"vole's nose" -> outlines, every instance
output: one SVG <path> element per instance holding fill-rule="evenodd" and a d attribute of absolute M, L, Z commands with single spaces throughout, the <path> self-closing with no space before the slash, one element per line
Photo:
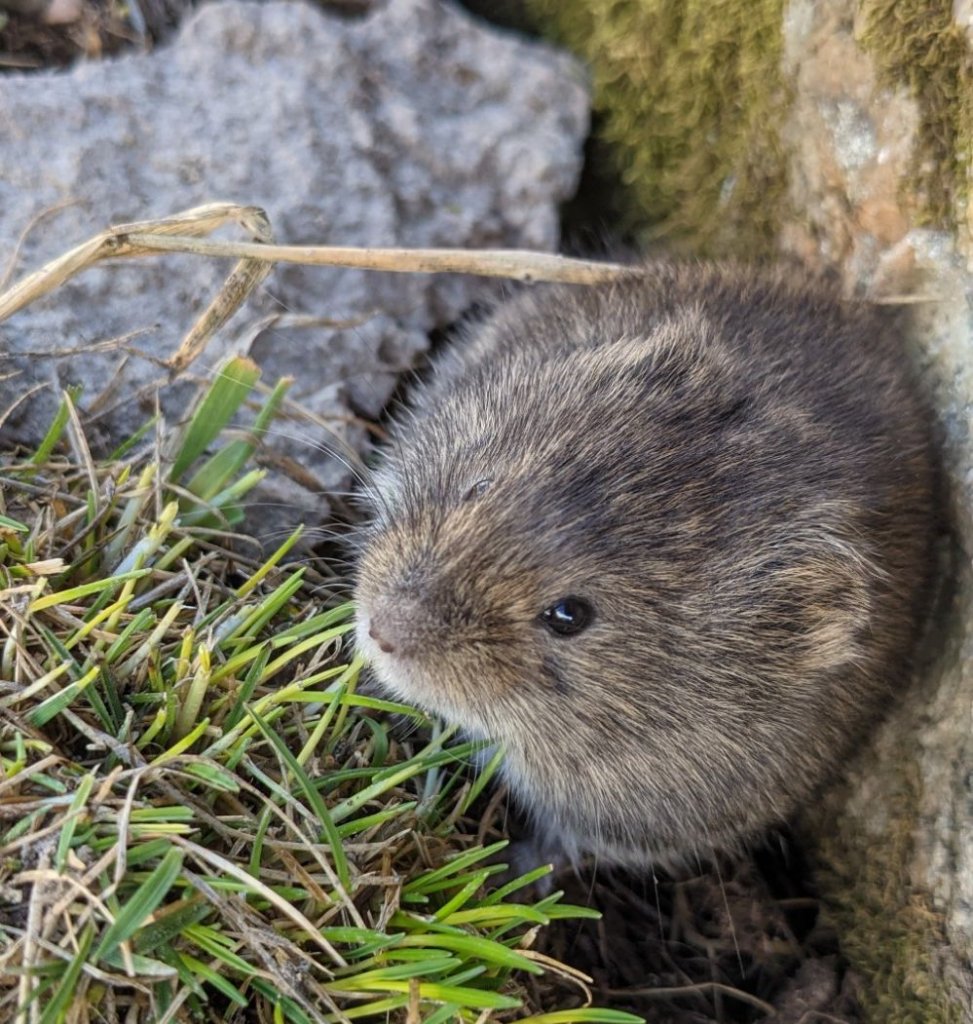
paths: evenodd
<path fill-rule="evenodd" d="M 395 645 L 384 637 L 375 626 L 374 620 L 369 624 L 368 633 L 369 637 L 374 640 L 381 651 L 387 654 L 394 654 L 396 649 Z"/>
<path fill-rule="evenodd" d="M 416 620 L 415 605 L 400 598 L 393 602 L 377 602 L 370 610 L 367 633 L 382 653 L 399 658 L 409 658 L 422 648 L 423 630 Z"/>
<path fill-rule="evenodd" d="M 400 658 L 412 658 L 440 643 L 447 626 L 436 608 L 430 606 L 429 596 L 411 589 L 397 588 L 365 601 L 361 607 L 362 618 L 361 629 L 383 654 Z"/>

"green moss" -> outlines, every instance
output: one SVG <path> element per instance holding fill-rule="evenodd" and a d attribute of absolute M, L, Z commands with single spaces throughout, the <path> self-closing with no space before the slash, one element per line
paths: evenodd
<path fill-rule="evenodd" d="M 782 0 L 606 0 L 525 0 L 534 25 L 587 60 L 592 70 L 597 134 L 601 143 L 593 151 L 623 183 L 620 226 L 646 242 L 661 236 L 677 247 L 708 255 L 762 256 L 771 252 L 785 194 L 786 166 L 777 131 L 787 107 L 787 92 L 780 72 Z"/>
<path fill-rule="evenodd" d="M 973 54 L 963 31 L 952 19 L 952 0 L 860 0 L 861 42 L 872 54 L 886 83 L 905 84 L 918 102 L 920 113 L 919 142 L 911 181 L 905 186 L 916 194 L 918 212 L 926 222 L 945 227 L 961 223 L 969 196 L 970 163 L 973 158 Z"/>
<path fill-rule="evenodd" d="M 919 779 L 915 766 L 903 767 L 896 782 L 895 796 L 889 799 L 886 833 L 879 839 L 864 835 L 854 814 L 842 814 L 838 823 L 827 810 L 815 832 L 816 873 L 825 905 L 840 938 L 841 949 L 864 983 L 860 995 L 865 1021 L 874 1024 L 959 1024 L 965 1017 L 950 997 L 937 963 L 937 950 L 946 947 L 942 918 L 935 912 L 925 894 L 916 891 L 909 874 L 913 858 L 913 836 L 918 814 Z"/>

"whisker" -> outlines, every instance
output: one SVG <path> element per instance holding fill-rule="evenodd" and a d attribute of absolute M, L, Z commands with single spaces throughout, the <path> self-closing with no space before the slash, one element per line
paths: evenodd
<path fill-rule="evenodd" d="M 352 476 L 359 484 L 372 505 L 382 508 L 387 514 L 389 510 L 381 493 L 373 485 L 369 477 L 369 471 L 358 452 L 346 441 L 332 431 L 332 435 L 344 451 L 335 446 L 326 444 L 307 435 L 288 432 L 279 427 L 271 427 L 267 433 L 269 437 L 283 439 L 298 443 L 333 458 L 346 468 Z M 353 462 L 342 451 L 350 455 Z"/>

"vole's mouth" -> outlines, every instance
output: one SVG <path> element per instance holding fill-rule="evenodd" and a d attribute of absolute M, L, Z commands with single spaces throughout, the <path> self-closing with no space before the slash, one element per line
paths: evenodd
<path fill-rule="evenodd" d="M 355 633 L 356 649 L 368 663 L 373 663 L 380 652 L 378 646 L 370 635 L 370 621 L 366 613 L 359 610 L 356 619 L 356 628 Z"/>
<path fill-rule="evenodd" d="M 448 686 L 435 673 L 426 670 L 413 658 L 398 652 L 388 653 L 375 637 L 368 612 L 360 606 L 356 626 L 356 645 L 359 652 L 370 666 L 376 679 L 384 690 L 395 699 L 423 710 L 452 724 L 458 725 L 472 738 L 488 738 L 488 731 L 478 715 L 463 701 L 456 702 Z"/>
<path fill-rule="evenodd" d="M 429 701 L 425 696 L 428 687 L 423 673 L 417 672 L 407 656 L 389 649 L 376 634 L 370 617 L 366 610 L 359 608 L 356 626 L 356 649 L 371 667 L 382 686 L 397 698 L 409 703 L 414 703 L 429 710 L 435 710 L 433 701 Z"/>

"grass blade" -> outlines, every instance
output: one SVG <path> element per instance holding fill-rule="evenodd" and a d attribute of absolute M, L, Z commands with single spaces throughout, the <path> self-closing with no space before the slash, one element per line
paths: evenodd
<path fill-rule="evenodd" d="M 76 996 L 78 980 L 87 961 L 94 934 L 94 928 L 89 926 L 82 933 L 76 954 L 69 962 L 58 986 L 39 1018 L 39 1024 L 61 1024 Z"/>
<path fill-rule="evenodd" d="M 94 959 L 101 959 L 111 952 L 120 944 L 130 939 L 165 898 L 179 874 L 183 863 L 183 853 L 177 849 L 170 849 L 163 857 L 160 863 L 128 901 L 105 932 L 94 953 Z"/>
<path fill-rule="evenodd" d="M 170 479 L 179 480 L 192 463 L 213 443 L 246 399 L 260 376 L 260 370 L 251 359 L 240 357 L 233 357 L 221 368 L 213 383 L 194 412 L 184 431 L 177 442 L 170 472 Z"/>
<path fill-rule="evenodd" d="M 272 745 L 300 785 L 318 820 L 321 824 L 330 847 L 337 875 L 346 893 L 352 892 L 350 869 L 342 841 L 335 824 L 320 794 L 301 766 L 280 738 L 253 709 L 248 709 L 249 716 L 255 721 L 263 735 Z"/>

